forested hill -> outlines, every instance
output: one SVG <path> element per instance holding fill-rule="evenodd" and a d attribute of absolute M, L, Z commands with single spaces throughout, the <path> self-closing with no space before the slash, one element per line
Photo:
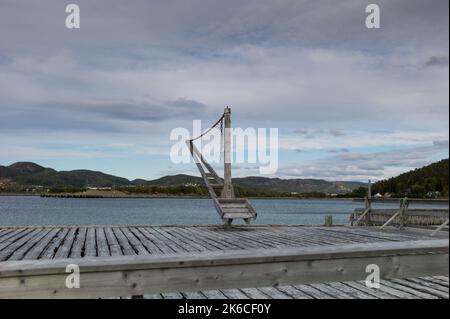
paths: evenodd
<path fill-rule="evenodd" d="M 387 192 L 396 195 L 422 198 L 427 197 L 448 197 L 449 189 L 449 159 L 445 159 L 421 168 L 416 169 L 386 180 L 379 181 L 373 185 L 372 192 L 375 193 L 385 194 Z"/>

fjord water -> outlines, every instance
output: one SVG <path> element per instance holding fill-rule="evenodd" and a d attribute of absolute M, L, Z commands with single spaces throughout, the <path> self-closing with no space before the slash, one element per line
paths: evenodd
<path fill-rule="evenodd" d="M 215 210 L 211 199 L 185 198 L 149 198 L 85 199 L 63 198 L 43 198 L 35 196 L 0 196 L 0 226 L 27 225 L 160 225 L 185 224 L 220 224 L 221 220 Z M 317 200 L 275 199 L 250 199 L 258 214 L 255 224 L 322 224 L 325 215 L 332 215 L 334 224 L 347 224 L 350 213 L 357 207 L 362 207 L 363 203 L 352 202 L 351 200 Z M 383 204 L 379 203 L 374 207 L 394 208 L 399 206 L 396 204 Z"/>

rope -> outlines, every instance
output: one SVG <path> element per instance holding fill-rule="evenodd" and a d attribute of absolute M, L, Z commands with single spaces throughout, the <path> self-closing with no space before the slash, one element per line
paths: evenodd
<path fill-rule="evenodd" d="M 200 135 L 194 138 L 190 139 L 190 142 L 192 142 L 202 137 L 208 133 L 220 123 L 221 124 L 220 128 L 221 134 L 222 136 L 223 126 L 223 121 L 224 115 L 222 115 L 216 123 L 215 123 L 207 130 Z"/>

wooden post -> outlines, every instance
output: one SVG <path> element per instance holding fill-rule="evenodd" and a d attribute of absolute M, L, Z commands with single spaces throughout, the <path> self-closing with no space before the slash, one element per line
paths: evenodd
<path fill-rule="evenodd" d="M 234 192 L 232 183 L 231 170 L 231 161 L 232 157 L 231 148 L 231 110 L 228 106 L 224 110 L 224 133 L 223 131 L 224 137 L 224 184 L 222 192 L 220 198 L 234 198 Z"/>
<path fill-rule="evenodd" d="M 332 222 L 332 217 L 331 215 L 327 215 L 326 217 L 325 215 L 324 226 L 327 227 L 332 227 L 333 221 Z"/>
<path fill-rule="evenodd" d="M 367 213 L 365 217 L 365 225 L 368 226 L 370 225 L 370 221 L 371 203 L 371 181 L 369 178 L 368 183 L 368 191 L 366 199 L 366 204 L 365 206 Z"/>

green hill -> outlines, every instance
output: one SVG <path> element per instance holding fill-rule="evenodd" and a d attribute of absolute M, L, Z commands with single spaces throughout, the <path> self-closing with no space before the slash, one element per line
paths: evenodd
<path fill-rule="evenodd" d="M 448 197 L 449 187 L 449 159 L 445 159 L 427 166 L 410 171 L 389 179 L 380 181 L 374 184 L 372 188 L 372 193 L 379 193 L 383 194 L 387 192 L 392 194 L 395 196 L 404 196 L 421 198 L 430 197 Z"/>
<path fill-rule="evenodd" d="M 19 162 L 8 166 L 0 166 L 0 191 L 21 191 L 32 186 L 41 186 L 45 188 L 60 189 L 68 191 L 89 186 L 96 187 L 113 187 L 131 191 L 135 189 L 141 192 L 148 192 L 152 190 L 156 192 L 168 191 L 182 194 L 193 191 L 188 187 L 194 188 L 196 192 L 204 193 L 203 181 L 200 177 L 181 174 L 162 177 L 158 179 L 148 181 L 143 179 L 130 180 L 96 171 L 86 170 L 58 171 L 29 162 Z M 305 194 L 310 194 L 315 197 L 326 194 L 342 194 L 339 196 L 364 196 L 366 184 L 358 182 L 333 182 L 317 179 L 285 179 L 249 176 L 242 178 L 233 178 L 238 196 L 285 196 L 292 193 Z M 449 161 L 446 159 L 425 167 L 419 168 L 392 178 L 375 183 L 372 188 L 373 193 L 390 193 L 394 196 L 403 196 L 423 198 L 428 197 L 448 197 L 449 179 Z"/>
<path fill-rule="evenodd" d="M 55 191 L 77 191 L 88 186 L 95 187 L 113 187 L 131 191 L 147 192 L 151 190 L 162 192 L 161 186 L 166 188 L 172 187 L 171 191 L 185 193 L 184 186 L 193 186 L 196 192 L 205 192 L 198 187 L 203 188 L 203 181 L 200 177 L 182 174 L 166 176 L 153 180 L 138 179 L 131 181 L 125 178 L 115 176 L 96 171 L 86 170 L 58 171 L 29 162 L 20 162 L 7 166 L 0 166 L 0 191 L 21 191 L 28 188 L 38 186 L 55 189 Z M 256 177 L 233 178 L 236 188 L 236 192 L 241 196 L 285 196 L 291 193 L 311 193 L 315 196 L 335 193 L 340 195 L 366 184 L 357 182 L 332 182 L 315 179 L 288 179 Z"/>
<path fill-rule="evenodd" d="M 129 185 L 131 182 L 127 179 L 106 174 L 96 171 L 84 170 L 62 171 L 57 171 L 50 168 L 46 168 L 31 162 L 18 162 L 8 166 L 0 166 L 0 182 L 11 184 L 18 186 L 29 186 L 38 185 L 46 187 L 84 187 L 88 185 L 96 187 L 109 187 L 121 185 Z"/>

